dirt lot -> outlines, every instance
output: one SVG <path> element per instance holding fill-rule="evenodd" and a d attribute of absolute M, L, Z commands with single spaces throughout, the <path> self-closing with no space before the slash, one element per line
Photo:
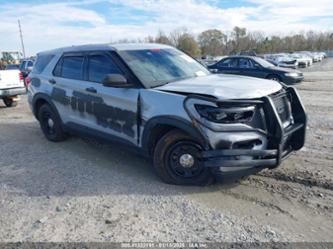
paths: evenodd
<path fill-rule="evenodd" d="M 23 97 L 18 107 L 11 109 L 0 107 L 0 241 L 176 241 L 333 241 L 333 65 L 333 59 L 327 59 L 305 71 L 306 81 L 297 87 L 309 114 L 308 134 L 305 148 L 293 155 L 276 170 L 266 171 L 234 184 L 217 184 L 207 187 L 185 187 L 166 185 L 156 177 L 149 162 L 136 155 L 112 146 L 73 137 L 62 143 L 51 143 L 44 138 Z"/>

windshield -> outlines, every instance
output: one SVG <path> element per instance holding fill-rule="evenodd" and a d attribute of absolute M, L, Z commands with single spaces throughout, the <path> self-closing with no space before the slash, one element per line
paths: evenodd
<path fill-rule="evenodd" d="M 261 66 L 266 67 L 273 67 L 275 66 L 271 63 L 261 58 L 258 57 L 255 59 L 257 63 L 259 63 Z"/>
<path fill-rule="evenodd" d="M 169 48 L 171 49 L 156 49 L 138 50 L 118 51 L 119 54 L 147 89 L 163 85 L 167 83 L 193 77 L 204 76 L 210 74 L 208 70 L 194 59 L 183 53 L 175 49 Z"/>

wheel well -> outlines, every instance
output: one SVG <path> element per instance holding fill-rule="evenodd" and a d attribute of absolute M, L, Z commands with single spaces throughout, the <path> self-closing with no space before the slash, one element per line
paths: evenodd
<path fill-rule="evenodd" d="M 34 105 L 34 113 L 36 118 L 38 119 L 38 113 L 41 106 L 48 103 L 45 99 L 41 98 L 37 100 Z"/>
<path fill-rule="evenodd" d="M 149 135 L 147 147 L 149 155 L 152 155 L 155 147 L 160 138 L 162 137 L 170 131 L 176 129 L 177 129 L 185 133 L 187 133 L 187 132 L 177 127 L 170 125 L 161 124 L 157 124 L 151 131 Z"/>
<path fill-rule="evenodd" d="M 268 78 L 275 76 L 273 77 L 277 77 L 281 82 L 281 77 L 279 75 L 275 74 L 271 74 L 267 75 L 266 79 L 270 79 Z"/>

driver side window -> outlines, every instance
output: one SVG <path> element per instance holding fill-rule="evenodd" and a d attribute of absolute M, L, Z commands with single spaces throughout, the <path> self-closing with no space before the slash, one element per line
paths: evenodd
<path fill-rule="evenodd" d="M 121 72 L 115 63 L 106 55 L 101 54 L 97 54 L 95 55 L 90 55 L 88 61 L 88 80 L 94 82 L 101 83 L 106 75 L 109 74 L 122 74 Z"/>

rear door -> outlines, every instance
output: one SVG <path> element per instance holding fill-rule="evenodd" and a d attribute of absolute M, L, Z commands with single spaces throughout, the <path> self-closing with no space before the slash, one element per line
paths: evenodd
<path fill-rule="evenodd" d="M 84 108 L 82 104 L 78 104 L 78 100 L 74 96 L 75 92 L 79 92 L 87 84 L 84 80 L 84 68 L 86 61 L 85 54 L 81 53 L 65 53 L 60 59 L 55 67 L 53 71 L 53 76 L 47 82 L 52 85 L 51 97 L 53 100 L 61 116 L 64 123 L 69 124 L 78 124 L 87 122 L 79 115 L 83 115 L 83 110 Z"/>

